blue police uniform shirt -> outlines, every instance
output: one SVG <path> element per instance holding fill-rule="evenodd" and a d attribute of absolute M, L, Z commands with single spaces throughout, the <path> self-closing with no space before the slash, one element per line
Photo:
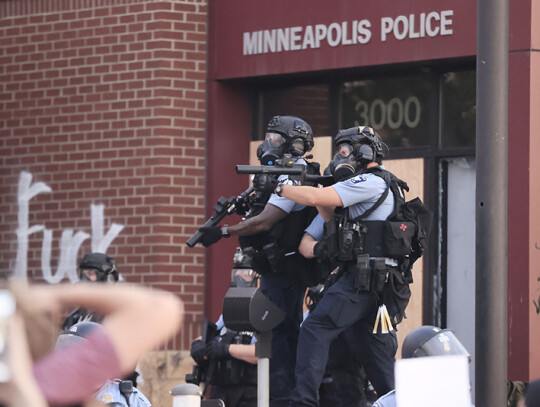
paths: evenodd
<path fill-rule="evenodd" d="M 380 177 L 370 173 L 360 174 L 346 180 L 338 182 L 332 186 L 339 196 L 344 206 L 349 208 L 349 217 L 354 218 L 362 214 L 374 205 L 387 188 L 385 181 Z M 366 220 L 386 220 L 392 212 L 394 208 L 394 200 L 393 193 L 389 190 L 388 195 L 381 205 L 371 214 L 364 219 Z"/>
<path fill-rule="evenodd" d="M 116 406 L 126 406 L 128 405 L 124 396 L 120 393 L 119 386 L 120 380 L 116 379 L 114 380 L 109 380 L 96 394 L 96 399 L 105 404 L 114 404 Z M 132 392 L 129 397 L 129 403 L 130 407 L 153 407 L 149 401 L 144 395 L 144 394 L 134 387 Z"/>
<path fill-rule="evenodd" d="M 318 241 L 322 238 L 323 234 L 323 229 L 325 221 L 323 217 L 319 214 L 317 214 L 317 215 L 312 221 L 310 225 L 305 229 L 305 233 L 309 234 L 311 236 L 316 240 Z"/>
<path fill-rule="evenodd" d="M 302 210 L 305 206 L 297 203 L 287 198 L 278 196 L 278 195 L 273 193 L 268 201 L 268 203 L 281 209 L 287 213 L 298 211 Z M 298 181 L 291 180 L 288 175 L 280 175 L 277 180 L 281 183 L 289 185 L 299 185 Z M 299 158 L 294 164 L 306 164 L 305 160 Z"/>

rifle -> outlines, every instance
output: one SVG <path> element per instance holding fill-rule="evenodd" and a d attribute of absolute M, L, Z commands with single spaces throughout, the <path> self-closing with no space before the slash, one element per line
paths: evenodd
<path fill-rule="evenodd" d="M 240 210 L 247 201 L 250 194 L 256 190 L 251 186 L 244 191 L 241 195 L 227 199 L 223 196 L 218 199 L 217 203 L 213 208 L 215 212 L 204 224 L 203 227 L 207 227 L 216 226 L 224 217 Z M 204 234 L 198 230 L 190 237 L 186 243 L 188 247 L 192 248 L 200 241 Z"/>
<path fill-rule="evenodd" d="M 299 181 L 303 183 L 307 183 L 320 184 L 324 186 L 329 186 L 335 183 L 332 175 L 316 175 L 307 173 L 307 166 L 304 164 L 290 164 L 292 165 L 279 166 L 236 165 L 236 174 L 255 174 L 284 175 L 288 175 L 290 179 Z"/>

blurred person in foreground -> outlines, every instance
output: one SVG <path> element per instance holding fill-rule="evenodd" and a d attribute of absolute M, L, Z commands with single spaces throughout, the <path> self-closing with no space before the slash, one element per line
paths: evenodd
<path fill-rule="evenodd" d="M 112 380 L 110 379 L 100 388 L 96 390 L 95 398 L 101 402 L 108 404 L 115 403 L 114 405 L 118 407 L 152 407 L 152 405 L 143 393 L 135 387 L 133 381 L 128 378 L 121 379 L 117 378 Z M 99 328 L 99 324 L 91 321 L 83 321 L 73 325 L 59 335 L 56 345 L 56 349 L 61 349 L 87 341 L 87 338 L 94 330 Z"/>
<path fill-rule="evenodd" d="M 0 292 L 0 407 L 44 407 L 48 405 L 32 375 L 32 358 L 28 344 L 24 321 L 22 315 L 16 311 L 16 300 L 9 290 L 2 288 Z"/>
<path fill-rule="evenodd" d="M 34 383 L 39 390 L 36 398 L 42 397 L 51 405 L 69 405 L 83 402 L 110 379 L 123 376 L 132 371 L 139 358 L 173 336 L 179 329 L 183 320 L 183 304 L 175 295 L 166 292 L 128 285 L 62 284 L 52 286 L 18 284 L 10 284 L 10 292 L 14 294 L 17 306 L 16 315 L 24 319 L 29 356 L 32 361 L 31 375 L 26 371 L 26 380 L 30 392 Z M 62 349 L 52 350 L 58 333 L 53 327 L 58 326 L 65 311 L 77 306 L 94 310 L 103 316 L 102 324 L 89 334 L 86 341 Z M 24 338 L 19 335 L 18 344 L 25 343 Z M 40 404 L 26 404 L 26 406 L 40 406 Z M 18 407 L 24 404 L 6 404 Z"/>

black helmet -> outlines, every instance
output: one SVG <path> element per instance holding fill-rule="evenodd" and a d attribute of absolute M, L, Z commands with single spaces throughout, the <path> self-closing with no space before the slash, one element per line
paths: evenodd
<path fill-rule="evenodd" d="M 56 344 L 56 348 L 59 349 L 72 344 L 78 343 L 82 341 L 87 338 L 90 333 L 100 325 L 98 323 L 90 321 L 83 321 L 75 324 L 70 327 L 62 332 L 59 336 Z"/>
<path fill-rule="evenodd" d="M 265 141 L 257 148 L 257 156 L 263 165 L 269 164 L 272 165 L 276 159 L 282 158 L 284 154 L 290 154 L 293 156 L 301 156 L 312 149 L 314 145 L 313 132 L 310 125 L 302 119 L 294 116 L 274 116 L 270 121 L 267 127 Z M 276 134 L 280 136 L 271 137 Z"/>
<path fill-rule="evenodd" d="M 447 329 L 442 329 L 434 326 L 426 325 L 414 329 L 407 335 L 403 343 L 402 350 L 402 358 L 424 357 L 429 356 L 462 355 L 467 356 L 471 360 L 470 354 L 451 330 Z"/>
<path fill-rule="evenodd" d="M 79 278 L 82 280 L 88 280 L 82 271 L 85 270 L 95 270 L 97 277 L 97 281 L 102 282 L 109 281 L 109 275 L 114 281 L 118 281 L 118 271 L 114 259 L 103 253 L 91 253 L 84 256 L 79 265 Z"/>
<path fill-rule="evenodd" d="M 340 144 L 347 143 L 352 145 L 359 144 L 358 148 L 355 148 L 354 155 L 357 161 L 366 163 L 373 162 L 381 163 L 385 155 L 384 149 L 388 150 L 388 148 L 378 133 L 375 132 L 371 127 L 365 126 L 357 126 L 351 128 L 340 130 L 335 137 L 334 142 L 336 149 Z"/>

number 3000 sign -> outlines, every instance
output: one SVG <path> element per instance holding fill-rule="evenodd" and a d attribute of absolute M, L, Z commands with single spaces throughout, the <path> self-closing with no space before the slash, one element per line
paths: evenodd
<path fill-rule="evenodd" d="M 409 128 L 414 128 L 419 124 L 421 116 L 421 105 L 419 99 L 414 96 L 410 96 L 403 103 L 402 99 L 396 97 L 391 99 L 387 102 L 379 98 L 373 100 L 370 105 L 368 102 L 361 100 L 356 103 L 355 110 L 362 120 L 362 123 L 368 124 L 375 128 L 383 128 L 388 127 L 392 129 L 398 129 L 404 125 Z"/>

